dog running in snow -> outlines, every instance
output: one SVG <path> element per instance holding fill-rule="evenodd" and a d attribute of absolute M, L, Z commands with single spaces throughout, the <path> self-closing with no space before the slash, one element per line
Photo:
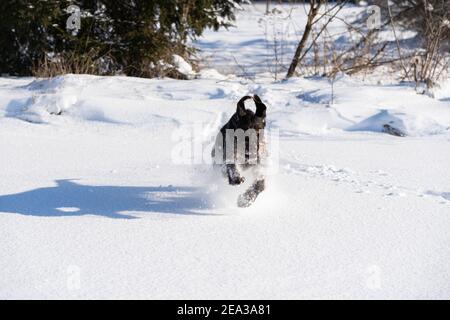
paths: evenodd
<path fill-rule="evenodd" d="M 221 166 L 222 172 L 227 179 L 230 185 L 241 185 L 246 179 L 241 175 L 240 170 L 252 169 L 255 176 L 255 180 L 252 184 L 244 193 L 239 196 L 237 203 L 239 207 L 247 207 L 251 205 L 257 197 L 265 188 L 265 178 L 263 172 L 262 160 L 266 157 L 265 147 L 264 132 L 266 121 L 266 106 L 257 95 L 242 97 L 237 104 L 237 110 L 230 119 L 220 130 L 217 136 L 215 145 L 212 151 L 213 163 Z M 246 109 L 244 103 L 247 100 L 253 100 L 256 106 L 256 112 Z"/>

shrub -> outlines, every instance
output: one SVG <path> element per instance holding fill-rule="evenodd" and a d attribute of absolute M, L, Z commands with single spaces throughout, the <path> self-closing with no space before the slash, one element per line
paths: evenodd
<path fill-rule="evenodd" d="M 189 59 L 192 49 L 187 46 L 187 39 L 198 37 L 207 28 L 227 27 L 234 18 L 233 10 L 242 0 L 125 0 L 121 1 L 103 0 L 49 0 L 45 1 L 1 0 L 0 5 L 0 46 L 3 50 L 0 54 L 0 73 L 15 75 L 52 75 L 60 73 L 79 73 L 112 74 L 121 73 L 132 76 L 151 77 L 169 73 L 165 66 L 170 65 L 174 53 Z M 67 10 L 71 4 L 80 8 L 81 29 L 72 31 L 66 29 L 67 19 L 75 13 Z"/>

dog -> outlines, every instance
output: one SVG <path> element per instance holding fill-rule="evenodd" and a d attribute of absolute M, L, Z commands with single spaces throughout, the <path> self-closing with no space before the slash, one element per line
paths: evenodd
<path fill-rule="evenodd" d="M 263 173 L 262 162 L 266 156 L 265 149 L 264 131 L 266 124 L 266 105 L 261 101 L 260 97 L 256 95 L 242 97 L 237 104 L 236 111 L 226 124 L 221 129 L 217 136 L 215 145 L 212 151 L 213 163 L 216 165 L 220 164 L 224 175 L 227 178 L 230 185 L 241 185 L 246 179 L 240 174 L 240 169 L 247 169 L 252 168 L 256 176 L 255 180 L 245 193 L 238 197 L 238 207 L 247 207 L 251 205 L 257 197 L 265 188 L 265 178 Z M 247 100 L 253 100 L 256 106 L 256 112 L 246 109 L 244 103 Z"/>

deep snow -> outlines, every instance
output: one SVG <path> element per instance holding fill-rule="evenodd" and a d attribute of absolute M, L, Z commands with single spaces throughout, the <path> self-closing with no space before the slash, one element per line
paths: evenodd
<path fill-rule="evenodd" d="M 221 74 L 205 67 L 195 80 L 187 81 L 69 75 L 48 80 L 28 78 L 0 78 L 0 245 L 1 257 L 0 298 L 290 298 L 450 298 L 450 169 L 450 83 L 444 83 L 434 98 L 416 94 L 409 84 L 369 84 L 347 77 L 340 77 L 335 84 L 334 104 L 330 104 L 330 82 L 321 78 L 296 78 L 284 82 L 260 75 L 252 80 Z M 268 106 L 268 129 L 279 133 L 279 153 L 272 156 L 276 162 L 268 177 L 268 188 L 250 208 L 238 209 L 235 204 L 238 191 L 224 183 L 206 163 L 180 164 L 193 161 L 195 154 L 176 159 L 179 133 L 192 132 L 181 146 L 190 146 L 199 140 L 207 156 L 212 139 L 219 128 L 233 113 L 238 99 L 247 93 L 258 93 Z M 387 122 L 406 131 L 409 137 L 399 138 L 381 132 L 382 125 Z M 261 34 L 247 29 L 242 34 L 250 42 Z"/>

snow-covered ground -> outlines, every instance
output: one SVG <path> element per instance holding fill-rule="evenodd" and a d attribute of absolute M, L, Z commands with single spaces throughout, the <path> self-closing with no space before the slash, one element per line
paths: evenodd
<path fill-rule="evenodd" d="M 188 81 L 70 75 L 49 80 L 26 78 L 0 78 L 0 269 L 0 298 L 250 298 L 450 298 L 450 80 L 435 92 L 435 98 L 416 94 L 408 84 L 369 84 L 342 75 L 336 82 L 332 105 L 330 82 L 321 78 L 294 78 L 288 81 L 274 81 L 271 77 L 257 76 L 251 80 L 223 74 L 204 67 L 196 79 Z M 257 93 L 268 106 L 268 128 L 279 148 L 272 148 L 273 167 L 267 178 L 268 186 L 251 208 L 239 209 L 235 204 L 242 187 L 227 186 L 208 164 L 194 161 L 199 152 L 182 153 L 183 147 L 203 146 L 205 161 L 217 130 L 233 114 L 237 100 L 247 93 Z M 404 131 L 408 137 L 396 137 L 380 132 L 386 123 Z M 261 29 L 246 29 L 240 35 L 247 38 L 247 47 L 260 37 Z M 222 31 L 224 47 L 237 40 Z M 203 45 L 203 54 L 208 55 L 212 47 Z M 206 43 L 213 33 L 207 33 L 202 41 Z"/>

